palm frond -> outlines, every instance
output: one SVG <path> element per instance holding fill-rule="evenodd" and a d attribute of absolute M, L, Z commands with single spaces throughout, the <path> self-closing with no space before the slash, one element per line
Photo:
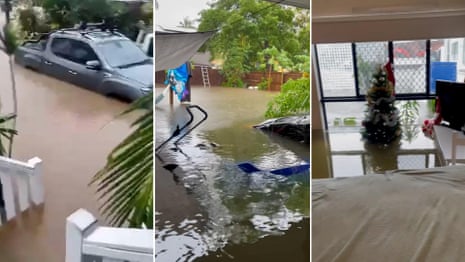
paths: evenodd
<path fill-rule="evenodd" d="M 9 154 L 4 144 L 5 143 L 4 139 L 10 141 L 14 135 L 17 135 L 17 131 L 15 129 L 6 127 L 5 125 L 10 121 L 15 119 L 17 115 L 11 114 L 8 115 L 0 116 L 0 155 L 3 156 L 8 156 Z"/>
<path fill-rule="evenodd" d="M 0 40 L 2 44 L 1 50 L 10 56 L 14 54 L 17 48 L 18 44 L 18 39 L 15 33 L 12 28 L 9 24 L 5 24 L 3 28 L 3 32 L 1 33 L 0 34 Z"/>
<path fill-rule="evenodd" d="M 123 115 L 139 110 L 146 110 L 143 114 L 135 120 L 131 125 L 137 128 L 117 146 L 112 151 L 108 157 L 105 167 L 94 176 L 90 184 L 96 184 L 99 198 L 103 200 L 101 207 L 102 213 L 106 215 L 112 225 L 119 226 L 127 224 L 132 227 L 141 227 L 144 225 L 149 228 L 153 228 L 153 120 L 153 96 L 151 92 L 150 94 L 133 103 L 130 109 L 123 112 Z"/>

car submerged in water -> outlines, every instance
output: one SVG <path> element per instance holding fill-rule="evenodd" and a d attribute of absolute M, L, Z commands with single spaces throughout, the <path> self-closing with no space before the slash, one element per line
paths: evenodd
<path fill-rule="evenodd" d="M 153 74 L 154 68 L 153 59 L 145 54 L 137 45 L 124 35 L 114 30 L 98 26 L 94 27 L 86 27 L 59 30 L 40 36 L 36 41 L 27 41 L 18 48 L 15 54 L 16 63 L 39 72 L 108 96 L 130 101 L 136 100 L 153 91 Z"/>
<path fill-rule="evenodd" d="M 305 144 L 310 144 L 310 114 L 306 114 L 302 115 L 291 116 L 269 119 L 259 124 L 254 126 L 254 128 L 278 134 L 280 135 Z"/>

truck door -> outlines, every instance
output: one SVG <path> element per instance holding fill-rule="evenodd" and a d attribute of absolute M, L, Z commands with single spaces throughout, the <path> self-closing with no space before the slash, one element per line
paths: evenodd
<path fill-rule="evenodd" d="M 104 72 L 102 68 L 95 69 L 91 69 L 87 67 L 86 63 L 90 61 L 98 61 L 101 66 L 102 63 L 97 55 L 93 49 L 90 45 L 82 41 L 76 40 L 72 40 L 72 49 L 70 61 L 65 64 L 67 71 L 70 75 L 71 81 L 74 84 L 96 91 L 98 91 L 104 75 Z"/>
<path fill-rule="evenodd" d="M 51 46 L 51 51 L 46 60 L 45 66 L 48 66 L 49 74 L 60 79 L 85 88 L 97 90 L 101 81 L 103 72 L 96 70 L 91 70 L 86 67 L 86 62 L 92 60 L 98 60 L 98 59 L 95 53 L 89 45 L 81 41 L 67 38 L 57 38 L 59 37 L 53 39 Z"/>
<path fill-rule="evenodd" d="M 63 61 L 69 60 L 69 55 L 71 51 L 72 46 L 71 45 L 72 43 L 67 38 L 55 37 L 50 39 L 50 42 L 44 53 L 41 67 L 41 71 L 53 77 L 57 78 L 61 80 L 68 81 L 66 72 L 65 68 L 63 66 Z"/>

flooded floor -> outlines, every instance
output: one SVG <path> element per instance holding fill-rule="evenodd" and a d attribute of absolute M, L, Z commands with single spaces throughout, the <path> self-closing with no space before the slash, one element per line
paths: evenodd
<path fill-rule="evenodd" d="M 34 261 L 63 262 L 65 255 L 65 218 L 79 208 L 84 208 L 99 217 L 97 197 L 94 188 L 87 186 L 93 175 L 105 164 L 108 153 L 129 134 L 132 119 L 115 117 L 121 112 L 126 109 L 128 105 L 48 77 L 20 67 L 15 67 L 18 97 L 18 115 L 17 126 L 18 134 L 15 139 L 13 158 L 24 161 L 36 156 L 43 160 L 43 175 L 45 190 L 45 206 L 27 211 L 18 218 L 0 227 L 0 262 L 25 262 Z M 8 58 L 2 53 L 0 57 L 0 74 L 3 78 L 0 88 L 1 114 L 12 113 L 11 92 L 9 76 Z"/>
<path fill-rule="evenodd" d="M 366 143 L 361 140 L 361 134 L 355 129 L 324 132 L 321 130 L 312 130 L 312 179 L 342 177 L 361 176 L 365 174 L 380 173 L 384 173 L 387 171 L 399 169 L 418 169 L 435 167 L 439 165 L 436 148 L 433 140 L 424 136 L 421 130 L 413 137 L 403 138 L 390 144 L 389 146 L 379 146 Z"/>
<path fill-rule="evenodd" d="M 309 173 L 299 174 L 286 178 L 263 172 L 247 175 L 238 169 L 237 162 L 250 162 L 264 170 L 268 170 L 300 164 L 309 161 L 309 146 L 255 130 L 252 126 L 264 120 L 263 116 L 268 102 L 276 93 L 244 89 L 222 88 L 199 88 L 192 89 L 192 103 L 201 106 L 208 114 L 208 119 L 178 143 L 177 147 L 171 142 L 159 149 L 156 161 L 156 184 L 155 188 L 156 214 L 156 259 L 162 261 L 280 261 L 291 259 L 293 261 L 309 261 L 310 242 L 309 229 Z M 175 101 L 173 106 L 169 106 L 169 99 L 165 98 L 156 108 L 156 146 L 160 145 L 173 134 L 177 125 L 181 127 L 190 119 L 185 106 Z M 193 108 L 194 124 L 203 118 L 202 112 Z M 156 93 L 160 94 L 163 88 L 156 88 Z"/>
<path fill-rule="evenodd" d="M 413 117 L 411 122 L 407 124 L 401 123 L 402 137 L 388 146 L 379 146 L 366 143 L 361 139 L 361 122 L 365 119 L 366 102 L 341 102 L 327 103 L 326 112 L 328 127 L 327 131 L 317 130 L 312 130 L 312 179 L 323 178 L 357 176 L 373 173 L 383 173 L 390 170 L 401 169 L 417 169 L 435 167 L 438 163 L 434 141 L 422 134 L 421 125 L 425 119 L 431 119 L 434 115 L 434 104 L 432 100 L 417 100 L 418 111 L 408 111 L 405 105 L 407 101 L 397 101 L 396 105 L 402 115 L 407 113 Z M 355 120 L 345 123 L 346 118 Z"/>

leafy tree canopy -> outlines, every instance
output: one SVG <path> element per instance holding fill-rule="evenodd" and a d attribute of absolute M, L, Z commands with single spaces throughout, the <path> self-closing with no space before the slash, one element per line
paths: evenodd
<path fill-rule="evenodd" d="M 274 52 L 283 52 L 290 59 L 290 63 L 296 62 L 296 55 L 309 54 L 309 19 L 304 18 L 308 13 L 296 9 L 258 0 L 219 0 L 210 4 L 210 8 L 202 11 L 198 31 L 219 30 L 217 34 L 208 41 L 204 48 L 209 50 L 215 58 L 220 58 L 224 60 L 223 69 L 228 80 L 237 85 L 243 73 L 260 68 L 260 64 L 263 64 L 263 59 L 268 60 L 272 58 L 262 51 L 267 49 Z M 233 72 L 227 71 L 234 68 Z"/>
<path fill-rule="evenodd" d="M 41 0 L 40 6 L 44 9 L 50 24 L 52 28 L 58 28 L 71 27 L 82 21 L 93 22 L 99 22 L 103 20 L 109 21 L 113 23 L 124 33 L 130 37 L 133 37 L 134 32 L 137 31 L 137 24 L 140 20 L 145 22 L 145 24 L 152 24 L 153 4 L 148 4 L 140 5 L 136 3 L 124 2 L 105 0 Z"/>

